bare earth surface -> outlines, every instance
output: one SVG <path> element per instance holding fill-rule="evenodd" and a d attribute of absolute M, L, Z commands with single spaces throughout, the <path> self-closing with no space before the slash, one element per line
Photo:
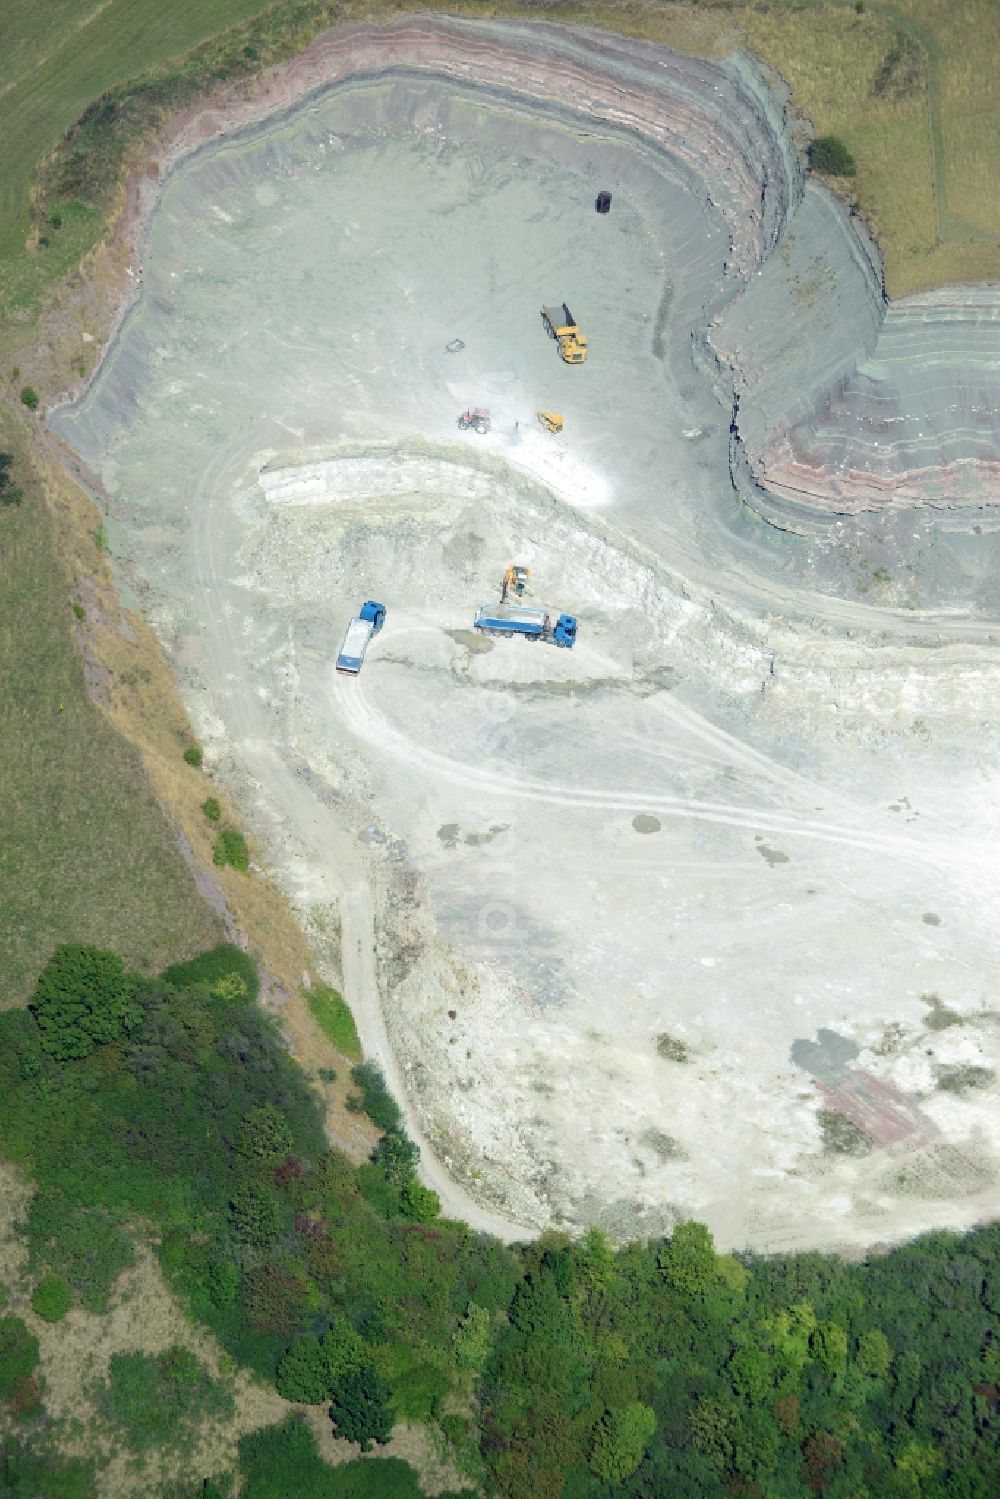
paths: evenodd
<path fill-rule="evenodd" d="M 334 42 L 305 80 L 360 75 L 182 160 L 153 214 L 140 295 L 85 396 L 51 418 L 101 484 L 114 554 L 175 659 L 186 701 L 214 764 L 227 776 L 266 858 L 308 924 L 340 912 L 344 987 L 365 1044 L 400 1090 L 446 1209 L 508 1237 L 550 1222 L 645 1234 L 697 1215 L 726 1247 L 858 1246 L 996 1212 L 1000 1009 L 993 992 L 998 738 L 994 417 L 986 293 L 943 359 L 917 344 L 890 376 L 876 258 L 827 197 L 801 187 L 781 131 L 781 109 L 741 61 L 721 70 L 670 54 L 524 27 L 434 25 L 426 19 Z M 574 652 L 475 636 L 471 621 L 514 558 L 532 566 L 530 603 L 580 616 Z M 919 395 L 937 437 L 888 439 L 878 499 L 858 480 L 872 380 Z M 332 669 L 345 624 L 366 596 L 385 601 L 389 618 L 356 682 Z M 539 324 L 540 304 L 566 299 L 592 342 L 586 366 L 565 367 Z M 754 485 L 782 446 L 798 477 L 765 493 Z M 491 434 L 459 433 L 455 418 L 469 403 L 491 408 Z M 578 110 L 541 105 L 560 68 Z M 561 437 L 541 432 L 539 407 L 565 414 Z M 608 218 L 592 211 L 602 186 L 616 194 Z"/>

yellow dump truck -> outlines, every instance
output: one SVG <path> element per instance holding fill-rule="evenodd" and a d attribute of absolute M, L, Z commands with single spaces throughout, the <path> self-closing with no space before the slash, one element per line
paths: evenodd
<path fill-rule="evenodd" d="M 550 337 L 558 342 L 561 356 L 564 361 L 571 364 L 581 364 L 586 360 L 588 352 L 587 338 L 581 333 L 567 305 L 564 303 L 557 306 L 543 306 L 541 313 L 543 323 Z"/>

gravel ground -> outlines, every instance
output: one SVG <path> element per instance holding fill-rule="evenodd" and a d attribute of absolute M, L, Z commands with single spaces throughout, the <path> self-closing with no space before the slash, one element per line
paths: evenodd
<path fill-rule="evenodd" d="M 810 538 L 764 526 L 741 505 L 729 479 L 729 417 L 697 338 L 732 293 L 725 228 L 683 176 L 616 136 L 513 115 L 508 103 L 405 81 L 343 90 L 272 126 L 204 151 L 170 180 L 153 224 L 141 297 L 87 395 L 53 419 L 103 481 L 114 550 L 170 649 L 211 760 L 231 782 L 264 854 L 309 924 L 340 914 L 345 985 L 366 1044 L 405 1096 L 429 1176 L 449 1209 L 506 1236 L 548 1223 L 654 1233 L 695 1214 L 728 1246 L 864 1245 L 995 1210 L 999 1033 L 993 1008 L 997 624 L 980 584 L 963 592 L 969 546 L 932 520 L 854 521 Z M 471 621 L 513 558 L 532 566 L 531 602 L 580 616 L 580 642 L 572 653 L 474 636 Z M 369 595 L 386 601 L 390 615 L 358 681 L 335 677 L 332 664 L 346 620 Z M 541 302 L 568 301 L 592 341 L 584 368 L 562 366 L 537 317 Z M 454 418 L 469 403 L 491 407 L 491 435 L 460 434 Z M 861 1156 L 824 1128 L 822 1110 L 858 1124 Z M 565 414 L 565 433 L 553 439 L 534 420 L 541 406 Z M 595 191 L 614 185 L 613 213 L 594 215 Z"/>

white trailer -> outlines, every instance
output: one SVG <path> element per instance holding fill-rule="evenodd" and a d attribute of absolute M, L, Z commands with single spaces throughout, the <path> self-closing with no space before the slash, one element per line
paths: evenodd
<path fill-rule="evenodd" d="M 373 600 L 369 600 L 364 603 L 359 614 L 350 621 L 336 663 L 336 671 L 356 676 L 360 672 L 368 646 L 373 636 L 382 629 L 386 613 L 385 606 Z"/>

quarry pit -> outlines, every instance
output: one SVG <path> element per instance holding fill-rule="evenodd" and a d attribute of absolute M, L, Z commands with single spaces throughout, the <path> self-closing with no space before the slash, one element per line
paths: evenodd
<path fill-rule="evenodd" d="M 802 179 L 781 98 L 743 56 L 715 65 L 594 32 L 416 18 L 337 32 L 315 51 L 296 102 L 246 115 L 146 185 L 149 216 L 139 291 L 86 392 L 49 418 L 93 478 L 122 583 L 156 625 L 210 764 L 236 796 L 262 860 L 288 894 L 402 1101 L 445 1209 L 510 1238 L 550 1225 L 629 1238 L 699 1217 L 726 1248 L 857 1248 L 997 1213 L 1000 1004 L 995 996 L 997 796 L 998 320 L 995 289 L 950 289 L 886 308 L 876 248 L 833 198 Z M 478 636 L 471 626 L 513 560 L 531 567 L 528 602 L 580 619 L 572 652 Z M 333 670 L 344 627 L 366 597 L 389 610 L 357 680 Z M 566 367 L 539 322 L 540 306 L 569 303 L 591 341 L 586 365 Z M 457 414 L 489 408 L 490 433 L 458 430 Z M 563 413 L 561 434 L 541 429 L 538 409 Z"/>

